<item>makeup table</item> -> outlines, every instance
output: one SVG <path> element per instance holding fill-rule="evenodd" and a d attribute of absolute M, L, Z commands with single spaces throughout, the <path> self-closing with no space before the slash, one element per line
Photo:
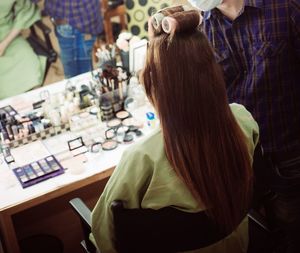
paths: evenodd
<path fill-rule="evenodd" d="M 54 154 L 55 156 L 65 169 L 63 174 L 23 189 L 17 178 L 13 173 L 11 168 L 5 163 L 3 157 L 0 156 L 0 224 L 1 240 L 4 244 L 7 253 L 20 253 L 18 233 L 15 218 L 18 214 L 38 207 L 53 200 L 65 197 L 66 199 L 73 192 L 77 192 L 89 186 L 108 179 L 121 157 L 123 152 L 131 144 L 120 144 L 116 149 L 109 151 L 102 150 L 98 153 L 93 153 L 89 152 L 75 157 L 71 156 L 62 151 L 67 149 L 67 141 L 73 136 L 69 131 L 44 140 L 40 140 L 12 149 L 11 152 L 18 166 L 33 162 L 46 156 Z M 38 101 L 42 90 L 49 90 L 51 94 L 60 91 L 64 88 L 66 80 L 7 99 L 0 101 L 0 107 L 10 104 L 18 111 L 23 111 L 26 107 L 31 106 L 33 101 Z M 75 77 L 73 81 L 78 83 L 88 81 L 91 77 L 90 73 L 88 73 Z M 149 108 L 146 106 L 138 109 L 136 114 L 141 116 L 141 121 L 145 120 L 145 114 Z M 143 136 L 138 138 L 134 142 L 138 141 L 146 136 L 152 129 L 145 127 L 143 129 Z M 95 197 L 99 196 L 101 192 L 96 192 Z M 35 221 L 38 224 L 38 215 Z M 72 244 L 80 243 L 76 241 Z"/>

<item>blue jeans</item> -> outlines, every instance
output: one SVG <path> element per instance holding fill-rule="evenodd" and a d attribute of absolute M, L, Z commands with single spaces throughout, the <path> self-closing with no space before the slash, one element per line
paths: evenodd
<path fill-rule="evenodd" d="M 61 52 L 61 58 L 64 69 L 65 78 L 69 78 L 92 70 L 92 51 L 93 45 L 96 39 L 96 36 L 88 35 L 81 32 L 75 28 L 67 24 L 57 25 L 55 29 L 57 38 L 60 46 Z"/>

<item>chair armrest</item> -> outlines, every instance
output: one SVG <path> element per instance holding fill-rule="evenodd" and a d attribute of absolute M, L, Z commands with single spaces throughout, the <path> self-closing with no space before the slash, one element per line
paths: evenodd
<path fill-rule="evenodd" d="M 80 198 L 75 198 L 69 201 L 69 202 L 73 209 L 80 219 L 81 223 L 82 230 L 84 238 L 84 239 L 81 243 L 82 246 L 86 252 L 90 253 L 94 253 L 96 252 L 96 248 L 93 243 L 89 240 L 89 236 L 91 232 L 91 212 L 90 210 L 84 203 Z"/>
<path fill-rule="evenodd" d="M 248 218 L 251 219 L 251 220 L 265 231 L 268 233 L 272 233 L 273 232 L 269 225 L 265 220 L 261 214 L 255 210 L 251 209 L 253 210 L 250 210 L 248 214 Z"/>
<path fill-rule="evenodd" d="M 71 205 L 76 214 L 80 217 L 81 221 L 83 221 L 84 222 L 86 226 L 91 227 L 91 212 L 90 210 L 80 198 L 75 198 L 69 201 L 69 202 Z"/>

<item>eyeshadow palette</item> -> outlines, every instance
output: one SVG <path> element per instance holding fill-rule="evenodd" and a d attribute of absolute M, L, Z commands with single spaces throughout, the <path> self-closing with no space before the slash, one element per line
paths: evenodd
<path fill-rule="evenodd" d="M 59 175 L 64 173 L 64 169 L 62 166 L 53 155 L 52 155 L 45 158 L 35 162 L 13 169 L 13 170 L 15 174 L 24 189 L 25 188 L 34 185 L 40 182 Z"/>

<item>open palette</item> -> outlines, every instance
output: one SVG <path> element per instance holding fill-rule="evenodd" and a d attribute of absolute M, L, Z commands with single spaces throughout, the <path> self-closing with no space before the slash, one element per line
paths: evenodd
<path fill-rule="evenodd" d="M 13 170 L 15 174 L 24 189 L 25 188 L 34 185 L 40 182 L 59 175 L 64 173 L 64 169 L 62 166 L 53 155 L 52 155 L 45 158 L 35 162 L 13 169 Z"/>

